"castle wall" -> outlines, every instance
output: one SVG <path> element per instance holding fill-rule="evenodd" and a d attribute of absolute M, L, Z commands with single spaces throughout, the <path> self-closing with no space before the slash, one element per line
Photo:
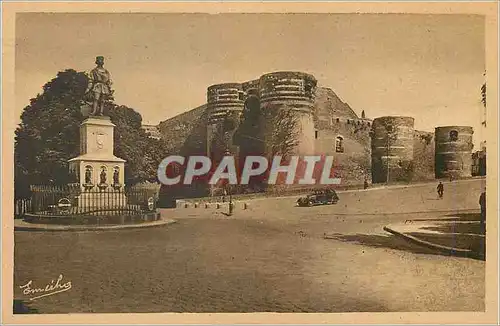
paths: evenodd
<path fill-rule="evenodd" d="M 317 87 L 315 93 L 314 107 L 315 115 L 321 120 L 329 121 L 333 117 L 337 118 L 358 119 L 358 115 L 354 111 L 347 103 L 343 102 L 333 90 L 329 88 Z"/>
<path fill-rule="evenodd" d="M 482 150 L 474 152 L 472 155 L 472 176 L 485 176 L 486 174 L 486 150 L 483 148 Z"/>
<path fill-rule="evenodd" d="M 226 148 L 240 160 L 247 155 L 257 155 L 268 154 L 272 140 L 272 133 L 278 129 L 278 124 L 269 113 L 282 110 L 292 113 L 298 122 L 297 129 L 290 132 L 297 132 L 298 141 L 291 154 L 301 156 L 305 155 L 334 156 L 333 175 L 341 178 L 341 185 L 362 184 L 365 179 L 374 183 L 386 182 L 389 174 L 389 181 L 428 180 L 434 178 L 434 157 L 440 157 L 451 165 L 454 157 L 459 157 L 465 166 L 463 170 L 467 170 L 467 155 L 458 153 L 456 148 L 450 150 L 449 146 L 434 141 L 433 134 L 414 130 L 414 119 L 410 117 L 383 117 L 373 120 L 358 117 L 355 111 L 329 88 L 317 87 L 317 82 L 314 76 L 300 72 L 276 72 L 263 75 L 258 79 L 240 83 L 229 83 L 213 85 L 207 89 L 207 104 L 159 124 L 164 140 L 176 144 L 175 148 L 180 148 L 181 155 L 210 155 L 214 160 L 213 149 L 219 146 Z M 226 132 L 228 112 L 239 117 L 251 116 L 257 119 L 248 119 L 243 135 Z M 301 178 L 305 168 L 300 161 L 295 181 Z M 193 192 L 195 185 L 184 190 L 182 196 L 189 197 L 188 193 Z M 393 125 L 393 132 L 388 132 L 386 125 Z M 278 177 L 278 183 L 283 183 L 286 176 Z M 197 193 L 206 191 L 200 184 Z M 467 132 L 464 130 L 459 133 L 464 137 Z M 435 152 L 435 147 L 441 149 L 440 153 Z M 341 139 L 341 151 L 337 146 Z M 322 168 L 321 163 L 317 171 L 321 172 Z M 237 119 L 236 128 L 241 121 Z M 256 114 L 247 115 L 251 111 Z"/>
<path fill-rule="evenodd" d="M 207 153 L 213 153 L 211 146 L 214 138 L 217 134 L 225 132 L 219 128 L 221 128 L 225 118 L 228 114 L 240 114 L 244 108 L 245 95 L 242 84 L 238 83 L 226 83 L 209 86 L 207 90 L 207 115 L 208 119 L 207 132 Z M 228 147 L 234 150 L 232 142 L 232 134 L 226 140 Z"/>
<path fill-rule="evenodd" d="M 472 139 L 473 133 L 473 128 L 469 126 L 446 126 L 435 128 L 435 174 L 436 178 L 440 178 L 452 176 L 455 177 L 470 177 L 472 173 L 472 153 L 473 143 Z"/>
<path fill-rule="evenodd" d="M 314 92 L 317 82 L 315 78 L 311 75 L 299 72 L 277 72 L 264 75 L 260 78 L 259 90 L 260 94 L 261 110 L 265 113 L 266 110 L 271 110 L 284 109 L 292 111 L 297 118 L 299 131 L 298 138 L 298 144 L 294 152 L 297 155 L 307 155 L 313 153 L 314 137 L 314 124 L 312 115 L 312 111 L 314 104 Z M 267 128 L 274 128 L 273 123 L 266 124 Z M 265 130 L 263 134 L 268 135 L 270 130 Z M 265 141 L 270 141 L 266 138 Z"/>
<path fill-rule="evenodd" d="M 158 126 L 163 139 L 169 147 L 169 153 L 173 153 L 186 157 L 190 155 L 206 155 L 207 147 L 207 132 L 208 118 L 206 110 L 207 106 L 203 105 L 194 109 L 162 122 Z M 182 183 L 175 185 L 161 185 L 160 190 L 160 205 L 163 207 L 175 207 L 175 199 L 181 198 L 200 197 L 208 195 L 206 184 L 202 182 L 196 183 L 189 185 L 183 185 Z M 180 167 L 178 172 L 183 171 L 183 167 Z M 178 174 L 172 174 L 173 177 Z"/>
<path fill-rule="evenodd" d="M 414 168 L 412 180 L 416 181 L 433 180 L 435 177 L 434 164 L 435 150 L 435 146 L 434 133 L 415 130 L 414 135 L 414 146 L 413 144 L 414 151 L 413 158 L 414 164 Z"/>
<path fill-rule="evenodd" d="M 259 96 L 260 94 L 259 87 L 260 89 L 260 79 L 254 79 L 256 80 L 249 81 L 242 83 L 242 88 L 245 93 L 246 96 L 252 95 L 256 95 Z"/>
<path fill-rule="evenodd" d="M 314 95 L 317 82 L 314 76 L 300 72 L 283 71 L 266 74 L 260 77 L 259 89 L 259 93 L 262 115 L 264 120 L 262 126 L 262 137 L 266 145 L 266 154 L 269 156 L 272 147 L 279 140 L 271 138 L 274 130 L 288 131 L 276 119 L 276 115 L 279 110 L 285 110 L 289 116 L 291 120 L 295 119 L 296 123 L 295 130 L 291 130 L 292 138 L 296 139 L 296 145 L 290 148 L 290 155 L 310 155 L 314 153 L 314 124 L 313 117 Z M 296 170 L 296 180 L 301 179 L 305 171 L 306 163 L 300 160 Z M 293 185 L 285 185 L 286 174 L 279 174 L 277 184 L 289 188 Z"/>
<path fill-rule="evenodd" d="M 395 181 L 408 181 L 412 179 L 414 140 L 414 119 L 410 117 L 401 117 L 389 116 L 374 119 L 372 126 L 372 179 L 373 183 L 379 183 Z"/>
<path fill-rule="evenodd" d="M 316 155 L 329 156 L 333 156 L 333 174 L 337 177 L 341 178 L 341 185 L 363 184 L 365 178 L 369 181 L 371 178 L 370 165 L 371 167 L 371 155 L 369 131 L 371 122 L 366 120 L 356 119 L 334 118 L 327 121 L 322 120 L 316 122 L 315 141 L 314 147 Z"/>
<path fill-rule="evenodd" d="M 162 122 L 158 125 L 158 129 L 161 135 L 161 139 L 165 141 L 169 148 L 169 152 L 174 153 L 196 153 L 203 156 L 206 151 L 206 130 L 207 122 L 206 111 L 207 105 L 203 105 L 196 108 L 166 120 Z"/>
<path fill-rule="evenodd" d="M 209 117 L 209 123 L 221 122 L 228 111 L 233 111 L 242 112 L 244 105 L 244 95 L 243 88 L 241 83 L 226 83 L 209 86 L 207 90 L 207 109 Z"/>

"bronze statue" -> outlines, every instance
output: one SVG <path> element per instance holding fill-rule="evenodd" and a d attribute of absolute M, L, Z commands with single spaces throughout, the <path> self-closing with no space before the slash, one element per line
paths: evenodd
<path fill-rule="evenodd" d="M 117 169 L 114 170 L 113 180 L 115 185 L 118 185 L 119 183 L 119 170 Z"/>
<path fill-rule="evenodd" d="M 114 92 L 111 88 L 112 83 L 110 73 L 103 67 L 104 63 L 104 56 L 96 56 L 96 62 L 97 67 L 93 69 L 90 73 L 89 78 L 89 83 L 87 89 L 85 93 L 87 97 L 91 100 L 92 104 L 92 110 L 91 115 L 103 115 L 105 102 L 109 100 Z"/>
<path fill-rule="evenodd" d="M 88 167 L 85 172 L 85 182 L 86 184 L 90 184 L 92 183 L 91 181 L 92 177 L 91 173 L 92 173 L 90 169 Z"/>
<path fill-rule="evenodd" d="M 105 184 L 106 182 L 106 169 L 103 167 L 100 174 L 100 182 L 101 184 Z"/>

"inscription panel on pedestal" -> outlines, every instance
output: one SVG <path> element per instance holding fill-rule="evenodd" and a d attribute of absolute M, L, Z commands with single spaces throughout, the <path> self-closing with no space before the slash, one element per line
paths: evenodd
<path fill-rule="evenodd" d="M 104 126 L 97 126 L 89 125 L 87 128 L 87 144 L 88 154 L 92 154 L 95 153 L 100 155 L 105 154 L 109 155 L 113 155 L 113 132 L 112 127 Z"/>

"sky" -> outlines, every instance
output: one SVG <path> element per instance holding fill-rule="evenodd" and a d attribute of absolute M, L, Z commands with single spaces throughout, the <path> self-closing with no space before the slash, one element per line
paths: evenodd
<path fill-rule="evenodd" d="M 469 125 L 475 128 L 474 142 L 477 147 L 482 137 L 480 88 L 485 79 L 485 29 L 483 16 L 470 15 L 362 14 L 185 14 L 170 13 L 148 14 L 139 13 L 115 14 L 21 13 L 16 17 L 16 51 L 15 64 L 16 108 L 20 114 L 31 98 L 41 92 L 44 84 L 56 76 L 57 72 L 70 68 L 79 71 L 90 71 L 94 66 L 95 56 L 105 56 L 105 66 L 112 75 L 116 103 L 129 106 L 141 113 L 144 123 L 154 124 L 206 103 L 206 87 L 214 84 L 228 82 L 241 82 L 258 78 L 265 73 L 284 70 L 301 71 L 313 74 L 318 80 L 318 86 L 332 88 L 341 99 L 349 104 L 359 116 L 363 109 L 369 119 L 389 115 L 403 115 L 415 117 L 415 129 L 433 131 L 436 126 L 455 125 Z"/>

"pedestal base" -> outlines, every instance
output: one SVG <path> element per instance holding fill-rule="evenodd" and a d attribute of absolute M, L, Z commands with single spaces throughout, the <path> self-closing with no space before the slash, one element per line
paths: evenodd
<path fill-rule="evenodd" d="M 127 198 L 123 192 L 112 192 L 108 190 L 108 191 L 99 192 L 99 191 L 84 192 L 76 197 L 76 206 L 80 209 L 104 209 L 102 210 L 111 209 L 115 209 L 122 208 L 127 206 Z"/>

